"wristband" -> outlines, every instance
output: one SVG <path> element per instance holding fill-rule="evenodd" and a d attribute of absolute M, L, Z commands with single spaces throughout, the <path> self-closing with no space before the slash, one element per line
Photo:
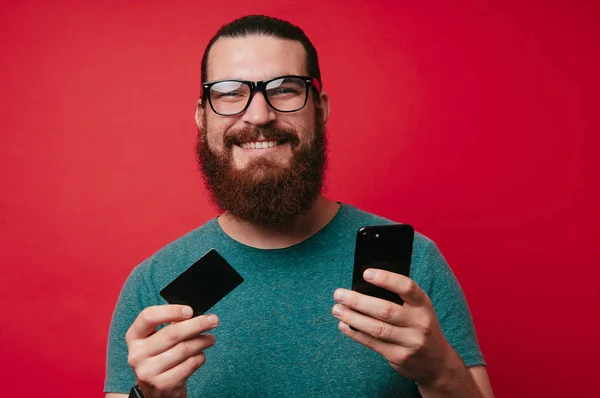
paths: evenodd
<path fill-rule="evenodd" d="M 144 394 L 143 393 L 139 388 L 138 385 L 136 385 L 131 388 L 128 398 L 145 398 Z"/>

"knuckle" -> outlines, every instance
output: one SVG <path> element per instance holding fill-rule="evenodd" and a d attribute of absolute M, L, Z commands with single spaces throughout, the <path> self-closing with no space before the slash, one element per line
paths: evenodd
<path fill-rule="evenodd" d="M 193 356 L 194 352 L 191 342 L 183 342 L 178 345 L 181 356 L 181 357 L 186 358 Z"/>
<path fill-rule="evenodd" d="M 389 272 L 379 272 L 375 275 L 379 276 L 380 281 L 384 284 L 388 284 L 390 281 L 390 276 L 391 276 Z"/>
<path fill-rule="evenodd" d="M 417 350 L 418 349 L 424 347 L 426 339 L 424 335 L 420 334 L 414 338 L 414 344 Z"/>
<path fill-rule="evenodd" d="M 141 351 L 139 347 L 137 345 L 135 346 L 129 347 L 127 360 L 128 358 L 128 364 L 133 368 L 137 366 L 142 362 L 143 362 L 143 356 Z"/>
<path fill-rule="evenodd" d="M 429 337 L 432 333 L 432 329 L 431 324 L 426 324 L 428 325 L 423 325 L 421 329 L 422 331 L 422 335 L 425 337 Z"/>
<path fill-rule="evenodd" d="M 136 369 L 135 372 L 136 378 L 140 381 L 147 383 L 151 382 L 151 376 L 147 368 L 143 367 L 144 368 Z"/>
<path fill-rule="evenodd" d="M 350 301 L 350 305 L 352 308 L 356 308 L 360 305 L 361 301 L 361 299 L 359 295 L 357 294 L 352 294 L 349 301 Z"/>
<path fill-rule="evenodd" d="M 380 323 L 379 322 L 375 324 L 372 329 L 372 335 L 376 337 L 381 337 L 384 332 L 384 326 Z"/>
<path fill-rule="evenodd" d="M 132 343 L 133 339 L 132 334 L 133 333 L 131 327 L 130 327 L 126 333 L 125 336 L 125 340 L 128 346 Z"/>
<path fill-rule="evenodd" d="M 423 336 L 428 336 L 431 334 L 432 330 L 432 322 L 430 318 L 428 317 L 424 317 L 418 322 L 417 327 Z"/>
<path fill-rule="evenodd" d="M 141 313 L 140 314 L 141 319 L 142 319 L 145 321 L 150 322 L 152 319 L 152 311 L 151 307 L 146 307 L 148 308 L 143 309 Z"/>
<path fill-rule="evenodd" d="M 130 367 L 135 368 L 138 362 L 137 357 L 135 356 L 131 353 L 129 353 L 128 356 L 128 363 Z"/>
<path fill-rule="evenodd" d="M 180 337 L 179 333 L 178 332 L 175 328 L 171 328 L 167 330 L 165 330 L 165 339 L 170 342 L 174 343 L 179 341 Z"/>
<path fill-rule="evenodd" d="M 409 280 L 406 287 L 406 293 L 410 294 L 408 295 L 413 295 L 417 290 L 417 284 L 413 280 Z"/>
<path fill-rule="evenodd" d="M 381 319 L 388 320 L 389 320 L 394 317 L 395 310 L 394 312 L 394 307 L 392 303 L 388 303 L 384 304 L 380 311 L 380 315 Z"/>
<path fill-rule="evenodd" d="M 391 362 L 398 364 L 402 364 L 406 362 L 408 358 L 408 353 L 404 350 L 395 350 L 392 355 L 390 359 Z"/>
<path fill-rule="evenodd" d="M 152 308 L 148 307 L 145 307 L 140 314 L 142 318 L 143 319 L 147 321 L 151 319 L 152 317 Z"/>
<path fill-rule="evenodd" d="M 393 334 L 394 328 L 394 327 L 388 324 L 386 324 L 386 327 L 382 336 L 382 338 L 387 339 L 391 339 Z"/>
<path fill-rule="evenodd" d="M 133 353 L 130 352 L 128 355 L 128 364 L 133 368 L 134 368 L 138 365 L 139 361 L 139 357 Z"/>

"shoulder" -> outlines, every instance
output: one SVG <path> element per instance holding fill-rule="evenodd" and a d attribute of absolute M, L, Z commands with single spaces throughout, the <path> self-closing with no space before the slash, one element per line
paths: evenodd
<path fill-rule="evenodd" d="M 430 288 L 433 280 L 444 276 L 449 271 L 449 267 L 438 248 L 433 240 L 417 231 L 415 231 L 411 264 L 410 277 L 416 281 L 425 290 Z M 346 228 L 356 230 L 361 227 L 372 225 L 401 224 L 400 221 L 389 219 L 357 208 L 351 205 L 343 204 L 341 215 Z"/>
<path fill-rule="evenodd" d="M 365 226 L 374 225 L 401 224 L 400 221 L 393 220 L 365 211 L 348 204 L 342 204 L 342 212 L 341 216 L 344 220 L 346 222 L 357 228 Z M 427 255 L 429 250 L 433 248 L 437 251 L 437 248 L 432 240 L 426 236 L 415 230 L 414 244 L 413 251 L 413 256 L 422 257 Z"/>

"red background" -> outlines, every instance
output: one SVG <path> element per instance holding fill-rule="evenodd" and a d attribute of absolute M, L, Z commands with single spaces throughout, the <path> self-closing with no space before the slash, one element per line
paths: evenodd
<path fill-rule="evenodd" d="M 0 350 L 2 396 L 63 396 L 101 395 L 107 328 L 120 288 L 131 268 L 165 244 L 213 216 L 195 164 L 193 148 L 196 132 L 193 116 L 199 83 L 199 66 L 203 47 L 220 25 L 246 13 L 266 13 L 289 20 L 303 27 L 319 51 L 325 89 L 331 96 L 329 196 L 414 226 L 439 244 L 459 278 L 469 300 L 497 397 L 594 396 L 599 348 L 599 264 L 598 203 L 599 96 L 598 5 L 597 1 L 491 2 L 466 1 L 381 2 L 353 1 L 268 1 L 113 1 L 3 2 L 0 11 L 0 187 L 0 243 L 2 268 Z"/>

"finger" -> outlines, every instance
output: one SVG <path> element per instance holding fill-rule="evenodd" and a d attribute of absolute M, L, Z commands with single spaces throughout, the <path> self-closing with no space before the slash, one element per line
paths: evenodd
<path fill-rule="evenodd" d="M 152 382 L 153 387 L 160 391 L 168 391 L 183 383 L 198 369 L 205 363 L 206 359 L 204 352 L 191 357 L 176 366 L 157 376 Z"/>
<path fill-rule="evenodd" d="M 189 306 L 177 305 L 159 305 L 145 308 L 138 316 L 129 329 L 126 334 L 126 341 L 129 342 L 132 340 L 144 338 L 149 336 L 155 332 L 157 327 L 162 324 L 180 321 L 190 318 L 193 314 L 192 310 Z"/>
<path fill-rule="evenodd" d="M 378 339 L 366 333 L 350 329 L 349 325 L 342 321 L 338 325 L 338 329 L 343 333 L 352 339 L 383 356 L 384 358 L 393 363 L 398 363 L 401 358 L 405 356 L 408 350 L 402 347 L 386 341 Z"/>
<path fill-rule="evenodd" d="M 362 313 L 394 325 L 405 326 L 410 326 L 410 321 L 409 315 L 407 309 L 395 303 L 356 292 L 351 290 L 343 289 L 337 289 L 334 293 L 334 300 L 337 302 Z"/>
<path fill-rule="evenodd" d="M 199 355 L 205 350 L 213 346 L 216 340 L 214 336 L 209 334 L 203 334 L 203 335 L 181 342 L 168 350 L 150 358 L 144 366 L 137 371 L 141 372 L 145 372 L 151 375 L 159 375 L 176 366 L 190 358 Z"/>
<path fill-rule="evenodd" d="M 340 304 L 336 304 L 331 311 L 335 317 L 356 330 L 369 335 L 376 339 L 388 342 L 397 345 L 408 347 L 414 345 L 413 334 L 410 328 L 399 327 L 357 312 Z"/>
<path fill-rule="evenodd" d="M 379 269 L 375 269 L 371 268 L 366 270 L 363 274 L 364 279 L 368 282 L 385 289 L 397 293 L 409 305 L 419 306 L 425 301 L 427 296 L 419 286 L 411 279 L 403 275 Z"/>
<path fill-rule="evenodd" d="M 215 314 L 199 316 L 166 326 L 145 340 L 143 344 L 146 356 L 154 356 L 167 351 L 181 342 L 197 337 L 200 334 L 210 330 L 218 326 L 219 320 Z"/>

